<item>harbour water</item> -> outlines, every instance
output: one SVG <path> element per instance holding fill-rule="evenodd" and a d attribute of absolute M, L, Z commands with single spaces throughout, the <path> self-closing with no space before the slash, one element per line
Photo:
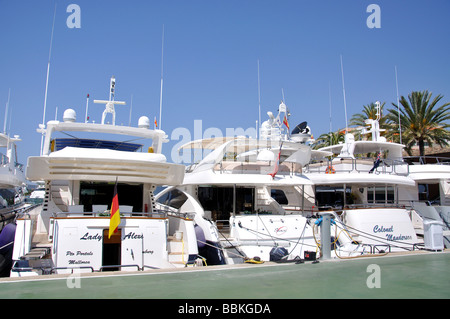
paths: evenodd
<path fill-rule="evenodd" d="M 55 298 L 62 299 L 142 299 L 173 299 L 179 301 L 198 299 L 250 299 L 254 300 L 281 299 L 379 299 L 447 299 L 450 295 L 450 252 L 422 252 L 405 255 L 394 254 L 382 257 L 361 258 L 348 260 L 333 260 L 314 263 L 308 261 L 301 264 L 290 263 L 280 264 L 269 262 L 262 264 L 245 264 L 232 267 L 228 266 L 220 266 L 189 268 L 174 271 L 156 270 L 137 272 L 98 273 L 66 276 L 53 276 L 37 277 L 33 280 L 7 278 L 0 280 L 0 298 L 51 299 Z"/>

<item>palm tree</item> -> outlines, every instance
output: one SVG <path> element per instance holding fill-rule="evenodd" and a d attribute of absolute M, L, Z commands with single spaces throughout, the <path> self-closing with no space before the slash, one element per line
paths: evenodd
<path fill-rule="evenodd" d="M 363 106 L 363 110 L 362 113 L 354 114 L 350 120 L 350 125 L 359 126 L 365 126 L 365 120 L 368 119 L 373 119 L 373 120 L 377 119 L 377 115 L 376 104 L 374 103 L 370 103 L 370 104 Z M 383 108 L 385 104 L 385 102 L 383 102 L 380 106 L 380 117 L 379 121 L 380 127 L 381 128 L 385 126 L 386 119 L 387 118 L 382 116 Z"/>
<path fill-rule="evenodd" d="M 376 104 L 372 102 L 372 103 L 363 106 L 363 111 L 360 113 L 354 114 L 350 120 L 350 125 L 359 127 L 363 126 L 364 128 L 367 124 L 364 122 L 368 119 L 374 120 L 378 118 Z M 387 125 L 386 122 L 386 116 L 383 116 L 383 109 L 385 105 L 384 101 L 380 106 L 379 121 L 378 119 L 380 129 L 385 129 Z M 356 139 L 360 139 L 362 134 L 359 130 L 354 133 Z"/>
<path fill-rule="evenodd" d="M 319 136 L 316 143 L 314 147 L 314 149 L 316 149 L 328 146 L 339 144 L 340 142 L 344 142 L 344 135 L 345 137 L 344 131 L 337 131 L 339 132 L 335 132 L 325 133 Z M 324 141 L 322 142 L 320 144 L 320 141 Z"/>
<path fill-rule="evenodd" d="M 427 91 L 420 92 L 414 91 L 408 95 L 408 101 L 403 95 L 400 100 L 402 107 L 400 110 L 400 119 L 402 135 L 402 141 L 409 149 L 416 141 L 419 147 L 420 156 L 424 156 L 425 152 L 425 141 L 431 147 L 435 142 L 442 147 L 447 146 L 450 139 L 450 133 L 448 129 L 450 126 L 447 122 L 450 118 L 450 102 L 437 107 L 437 103 L 444 97 L 442 95 L 438 95 L 430 102 L 432 94 Z M 399 121 L 398 106 L 393 103 L 394 109 L 389 109 L 388 120 L 394 127 L 396 126 L 398 132 L 398 119 Z"/>

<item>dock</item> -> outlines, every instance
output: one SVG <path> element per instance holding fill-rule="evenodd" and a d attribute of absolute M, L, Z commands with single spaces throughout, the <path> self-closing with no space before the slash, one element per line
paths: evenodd
<path fill-rule="evenodd" d="M 382 257 L 370 257 L 347 259 L 333 259 L 315 263 L 308 261 L 302 263 L 288 262 L 284 263 L 266 262 L 262 264 L 244 264 L 220 266 L 192 267 L 177 269 L 151 269 L 143 271 L 125 271 L 86 273 L 67 275 L 52 275 L 23 278 L 0 278 L 0 298 L 5 299 L 162 299 L 182 300 L 195 299 L 219 300 L 224 299 L 360 299 L 449 299 L 450 292 L 450 252 L 445 250 L 436 252 L 424 251 L 405 253 L 392 253 Z M 378 285 L 372 286 L 373 278 L 378 281 Z M 378 274 L 372 269 L 378 269 Z"/>

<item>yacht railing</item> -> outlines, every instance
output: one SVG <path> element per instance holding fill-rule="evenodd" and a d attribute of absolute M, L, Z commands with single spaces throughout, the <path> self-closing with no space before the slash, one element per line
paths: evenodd
<path fill-rule="evenodd" d="M 431 164 L 446 165 L 450 165 L 450 158 L 448 157 L 428 156 L 410 156 L 404 158 L 406 162 L 407 162 L 411 165 L 422 165 Z"/>
<path fill-rule="evenodd" d="M 91 217 L 95 218 L 102 217 L 108 217 L 109 219 L 110 213 L 108 212 L 57 212 L 52 215 L 55 217 Z M 142 217 L 159 218 L 163 218 L 161 219 L 167 218 L 167 212 L 163 211 L 156 211 L 154 212 L 128 212 L 120 213 L 121 218 L 122 217 Z"/>
<path fill-rule="evenodd" d="M 160 269 L 157 267 L 146 265 L 140 266 L 136 264 L 124 265 L 105 265 L 100 267 L 99 270 L 95 270 L 92 266 L 87 266 L 65 267 L 40 266 L 17 266 L 15 263 L 11 270 L 14 272 L 24 272 L 41 271 L 42 275 L 46 275 L 55 274 L 59 270 L 70 270 L 72 274 L 76 271 L 85 270 L 90 270 L 91 273 L 97 272 L 112 271 L 118 269 L 122 270 L 122 268 L 136 268 L 137 271 L 143 271 L 147 268 L 152 269 Z M 19 260 L 23 262 L 25 260 Z"/>
<path fill-rule="evenodd" d="M 373 167 L 373 174 L 390 174 L 406 176 L 409 175 L 409 164 L 399 159 L 381 159 L 379 165 L 375 167 L 376 160 L 369 158 L 360 158 L 343 157 L 331 159 L 325 158 L 311 162 L 305 166 L 305 173 L 349 173 L 353 172 L 362 173 L 369 173 Z"/>
<path fill-rule="evenodd" d="M 184 219 L 188 219 L 193 220 L 195 217 L 195 212 L 179 212 L 179 210 L 177 208 L 171 207 L 167 205 L 159 203 L 160 204 L 160 208 L 157 210 L 159 211 L 167 215 L 167 216 Z"/>
<path fill-rule="evenodd" d="M 367 209 L 374 208 L 378 209 L 381 208 L 395 208 L 406 209 L 411 208 L 403 204 L 391 202 L 374 202 L 374 203 L 352 204 L 346 204 L 344 208 L 343 205 L 330 205 L 320 206 L 318 207 L 319 211 L 324 210 L 329 210 L 331 209 L 337 212 L 342 212 L 345 210 Z"/>
<path fill-rule="evenodd" d="M 262 162 L 263 161 L 257 162 L 233 161 L 224 161 L 215 165 L 214 172 L 222 174 L 230 173 L 233 174 L 268 174 L 273 172 L 275 164 L 276 163 L 272 161 Z M 280 164 L 278 168 L 277 175 L 287 175 L 302 174 L 303 168 L 301 164 L 291 162 L 287 163 L 285 162 Z"/>

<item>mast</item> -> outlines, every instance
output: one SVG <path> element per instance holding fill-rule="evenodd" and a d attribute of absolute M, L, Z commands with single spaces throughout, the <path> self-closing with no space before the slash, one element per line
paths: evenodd
<path fill-rule="evenodd" d="M 125 105 L 126 103 L 122 101 L 116 101 L 114 100 L 115 90 L 115 78 L 113 75 L 110 80 L 110 89 L 109 100 L 94 100 L 94 103 L 101 104 L 106 104 L 105 109 L 102 116 L 102 120 L 101 124 L 105 124 L 106 115 L 109 113 L 113 114 L 112 115 L 112 125 L 115 125 L 115 105 Z"/>

